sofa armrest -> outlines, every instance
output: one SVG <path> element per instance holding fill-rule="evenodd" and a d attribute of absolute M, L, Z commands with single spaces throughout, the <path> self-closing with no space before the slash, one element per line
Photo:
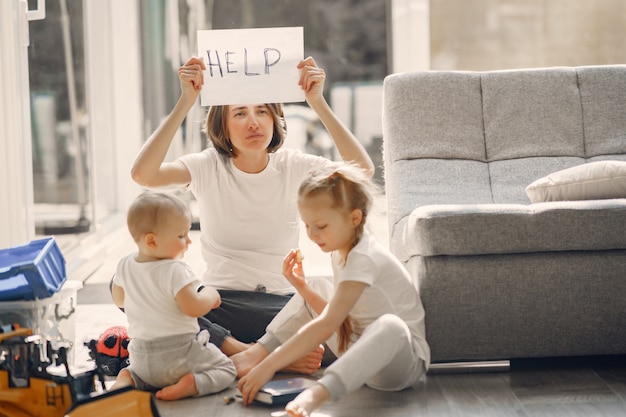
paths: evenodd
<path fill-rule="evenodd" d="M 564 251 L 626 249 L 626 235 L 623 231 L 626 224 L 626 199 L 612 199 L 608 200 L 568 201 L 541 203 L 527 205 L 511 204 L 431 205 L 426 205 L 417 208 L 391 228 L 390 247 L 397 257 L 405 262 L 413 256 L 508 254 L 520 253 Z"/>

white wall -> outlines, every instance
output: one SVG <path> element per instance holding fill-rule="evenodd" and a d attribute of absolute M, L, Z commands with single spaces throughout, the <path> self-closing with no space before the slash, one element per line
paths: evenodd
<path fill-rule="evenodd" d="M 430 49 L 429 0 L 391 0 L 391 15 L 392 59 L 390 72 L 395 73 L 430 69 Z"/>
<path fill-rule="evenodd" d="M 124 210 L 141 189 L 130 179 L 130 168 L 144 140 L 142 95 L 139 4 L 138 0 L 110 0 L 106 1 L 85 1 L 86 49 L 88 93 L 88 108 L 90 116 L 90 140 L 92 144 L 92 172 L 95 177 L 94 198 L 102 208 L 100 215 L 113 211 Z"/>

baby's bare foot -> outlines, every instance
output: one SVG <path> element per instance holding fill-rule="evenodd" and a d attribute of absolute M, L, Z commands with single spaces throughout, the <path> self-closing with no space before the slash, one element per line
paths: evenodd
<path fill-rule="evenodd" d="M 158 399 L 167 401 L 180 399 L 198 395 L 198 392 L 196 387 L 195 380 L 193 374 L 189 373 L 183 376 L 177 383 L 166 387 L 160 390 L 155 394 Z"/>
<path fill-rule="evenodd" d="M 294 400 L 288 403 L 285 409 L 290 416 L 299 417 L 310 417 L 312 413 L 320 408 L 324 403 L 328 402 L 330 398 L 330 394 L 323 385 L 318 383 L 299 394 Z"/>
<path fill-rule="evenodd" d="M 128 386 L 135 386 L 134 382 L 129 371 L 127 369 L 123 369 L 119 372 L 115 382 L 114 383 L 109 389 L 113 390 L 121 388 Z"/>

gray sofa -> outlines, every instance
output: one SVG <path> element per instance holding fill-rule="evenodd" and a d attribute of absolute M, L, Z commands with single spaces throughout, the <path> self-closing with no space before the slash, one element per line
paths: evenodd
<path fill-rule="evenodd" d="M 426 328 L 434 362 L 490 360 L 537 357 L 626 354 L 626 198 L 626 193 L 601 197 L 586 194 L 567 199 L 556 197 L 551 201 L 531 203 L 525 188 L 536 180 L 572 167 L 587 169 L 595 161 L 626 161 L 626 66 L 564 67 L 477 72 L 433 71 L 389 75 L 384 82 L 383 105 L 383 146 L 384 170 L 392 252 L 405 263 L 420 290 L 426 313 Z"/>

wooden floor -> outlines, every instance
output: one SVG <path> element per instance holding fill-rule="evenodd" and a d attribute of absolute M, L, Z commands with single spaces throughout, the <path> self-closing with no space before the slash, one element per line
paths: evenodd
<path fill-rule="evenodd" d="M 380 392 L 364 387 L 355 393 L 335 403 L 328 404 L 315 414 L 319 417 L 332 416 L 394 417 L 417 416 L 443 417 L 462 416 L 526 417 L 555 416 L 571 417 L 616 416 L 626 416 L 626 356 L 607 357 L 523 360 L 512 361 L 510 371 L 498 373 L 467 373 L 429 374 L 419 386 L 399 393 Z M 247 416 L 267 416 L 281 408 L 258 405 L 245 407 L 239 402 L 227 405 L 223 400 L 224 396 L 234 396 L 237 392 L 234 386 L 225 392 L 207 397 L 170 402 L 156 401 L 160 416 L 192 417 L 199 416 L 228 417 Z M 124 315 L 107 301 L 108 291 L 106 284 L 87 284 L 79 291 L 77 313 L 77 342 L 97 337 L 101 331 L 110 325 L 126 323 Z M 77 344 L 76 361 L 80 363 L 89 362 L 88 353 Z"/>
<path fill-rule="evenodd" d="M 315 416 L 326 416 L 372 417 L 377 416 L 393 417 L 420 416 L 442 417 L 446 416 L 491 416 L 498 417 L 547 416 L 580 417 L 603 416 L 626 416 L 626 369 L 623 358 L 607 358 L 599 361 L 586 360 L 542 361 L 524 363 L 506 373 L 499 373 L 431 375 L 419 387 L 398 393 L 386 393 L 364 388 L 341 400 L 323 407 Z M 280 409 L 261 406 L 242 407 L 241 403 L 225 405 L 220 395 L 212 397 L 180 401 L 176 403 L 157 403 L 162 416 L 213 416 L 217 417 L 252 416 L 268 416 L 271 412 Z"/>

